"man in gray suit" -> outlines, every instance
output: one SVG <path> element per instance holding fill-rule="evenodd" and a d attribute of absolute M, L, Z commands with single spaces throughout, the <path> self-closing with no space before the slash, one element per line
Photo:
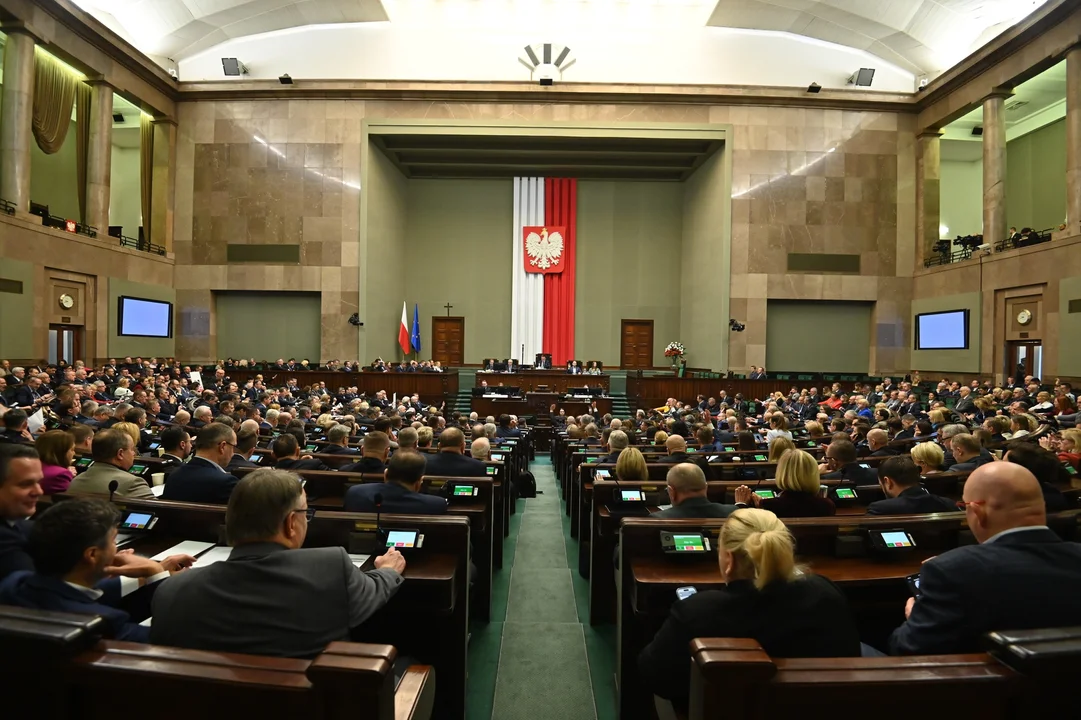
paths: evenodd
<path fill-rule="evenodd" d="M 700 518 L 725 518 L 737 509 L 736 505 L 723 504 L 711 502 L 707 496 L 707 484 L 704 472 L 697 464 L 687 462 L 675 465 L 667 474 L 667 487 L 672 506 L 665 510 L 653 514 L 649 517 L 667 519 Z"/>
<path fill-rule="evenodd" d="M 197 566 L 163 584 L 154 596 L 151 643 L 196 649 L 303 658 L 316 657 L 331 641 L 350 640 L 350 632 L 388 602 L 400 586 L 405 565 L 402 555 L 393 548 L 375 560 L 375 570 L 363 572 L 355 567 L 343 547 L 303 548 L 309 517 L 306 496 L 295 473 L 263 468 L 243 477 L 232 492 L 226 514 L 226 534 L 233 548 L 228 559 L 201 569 Z"/>
<path fill-rule="evenodd" d="M 114 480 L 118 483 L 114 496 L 144 499 L 154 499 L 154 495 L 145 480 L 127 472 L 133 466 L 137 451 L 131 437 L 119 430 L 108 429 L 97 431 L 92 441 L 92 455 L 94 463 L 88 470 L 76 476 L 69 486 L 68 492 L 108 495 L 110 482 Z"/>

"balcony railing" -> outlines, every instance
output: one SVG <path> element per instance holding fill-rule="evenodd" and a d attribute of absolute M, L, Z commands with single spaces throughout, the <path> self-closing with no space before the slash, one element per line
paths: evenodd
<path fill-rule="evenodd" d="M 147 241 L 121 235 L 119 238 L 119 245 L 123 247 L 130 247 L 141 251 L 148 252 L 162 256 L 166 254 L 165 247 L 151 243 Z"/>
<path fill-rule="evenodd" d="M 982 238 L 978 236 L 959 237 L 952 241 L 938 241 L 950 243 L 941 250 L 925 260 L 925 267 L 940 266 L 971 259 L 974 253 L 982 243 Z M 1001 252 L 1018 248 L 1027 247 L 1050 241 L 1052 237 L 1053 227 L 1039 231 L 1030 231 L 1017 238 L 1009 238 L 996 242 L 992 247 L 993 252 Z"/>
<path fill-rule="evenodd" d="M 9 215 L 14 215 L 16 208 L 15 204 L 5 199 L 0 198 L 0 210 Z"/>

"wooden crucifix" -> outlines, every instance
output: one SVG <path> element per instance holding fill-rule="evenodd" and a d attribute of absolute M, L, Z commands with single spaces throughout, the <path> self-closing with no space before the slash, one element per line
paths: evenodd
<path fill-rule="evenodd" d="M 451 310 L 454 306 L 448 302 L 444 307 L 446 308 L 447 312 L 447 317 L 450 317 L 450 312 Z"/>

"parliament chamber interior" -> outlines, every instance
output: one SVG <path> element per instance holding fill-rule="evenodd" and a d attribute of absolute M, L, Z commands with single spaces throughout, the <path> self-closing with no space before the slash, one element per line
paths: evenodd
<path fill-rule="evenodd" d="M 867 713 L 889 720 L 919 715 L 1014 719 L 1076 716 L 1081 634 L 1081 7 L 1075 0 L 348 0 L 0 0 L 0 653 L 11 716 L 87 719 L 129 708 L 157 719 L 250 716 L 419 720 L 732 720 Z"/>

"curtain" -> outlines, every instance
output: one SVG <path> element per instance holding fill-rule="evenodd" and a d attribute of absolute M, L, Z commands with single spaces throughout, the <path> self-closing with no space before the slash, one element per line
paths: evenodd
<path fill-rule="evenodd" d="M 80 221 L 86 224 L 87 220 L 86 208 L 87 202 L 87 163 L 91 116 L 91 87 L 84 82 L 78 82 L 75 95 L 76 105 L 76 133 L 77 191 L 79 206 Z"/>
<path fill-rule="evenodd" d="M 513 238 L 512 320 L 510 358 L 518 358 L 522 364 L 531 364 L 537 353 L 541 353 L 543 345 L 544 274 L 525 272 L 525 258 L 523 232 L 525 226 L 543 225 L 545 208 L 544 196 L 545 186 L 544 179 L 515 177 L 513 183 Z"/>
<path fill-rule="evenodd" d="M 152 242 L 150 229 L 151 223 L 151 213 L 153 165 L 154 126 L 151 117 L 144 113 L 140 117 L 140 180 L 143 241 L 148 244 Z"/>
<path fill-rule="evenodd" d="M 73 102 L 75 98 L 76 87 L 81 80 L 66 67 L 42 49 L 35 48 L 35 84 L 33 102 L 32 132 L 39 147 L 45 154 L 53 154 L 59 151 L 65 140 L 71 120 Z"/>
<path fill-rule="evenodd" d="M 563 268 L 561 273 L 544 274 L 543 320 L 543 340 L 544 352 L 551 354 L 553 367 L 559 367 L 574 359 L 575 347 L 576 218 L 577 200 L 577 180 L 572 178 L 546 178 L 545 183 L 545 226 L 565 226 Z"/>

